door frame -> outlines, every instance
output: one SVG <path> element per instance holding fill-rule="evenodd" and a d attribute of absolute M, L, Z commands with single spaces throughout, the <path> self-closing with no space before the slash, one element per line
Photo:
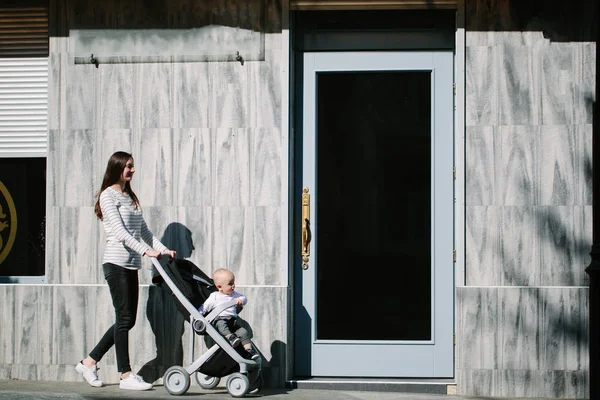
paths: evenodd
<path fill-rule="evenodd" d="M 324 12 L 316 12 L 300 17 L 301 12 L 291 13 L 290 20 L 290 76 L 289 108 L 290 138 L 289 166 L 290 192 L 288 212 L 290 232 L 287 244 L 289 250 L 288 257 L 290 268 L 289 280 L 291 291 L 289 311 L 291 315 L 288 334 L 290 345 L 288 356 L 292 358 L 288 363 L 288 377 L 301 378 L 294 366 L 296 361 L 295 353 L 310 351 L 306 343 L 295 336 L 295 323 L 308 316 L 296 314 L 296 305 L 302 292 L 297 274 L 301 271 L 300 242 L 300 201 L 302 190 L 302 173 L 301 164 L 302 156 L 301 135 L 294 132 L 302 132 L 303 103 L 302 98 L 303 53 L 313 51 L 350 51 L 452 49 L 454 53 L 455 108 L 454 116 L 454 161 L 455 169 L 454 194 L 455 198 L 454 227 L 455 249 L 464 249 L 464 179 L 462 175 L 464 159 L 464 29 L 456 29 L 457 22 L 465 17 L 462 11 L 452 10 L 451 21 L 448 21 L 448 9 L 442 13 L 420 10 L 416 15 L 420 18 L 432 16 L 432 29 L 426 34 L 413 32 L 414 41 L 406 42 L 407 35 L 412 34 L 405 29 L 395 31 L 387 29 L 386 37 L 395 37 L 400 40 L 387 40 L 382 46 L 377 30 L 364 26 L 331 32 L 326 29 L 319 31 L 309 19 L 324 16 Z M 457 269 L 457 265 L 464 265 L 463 250 L 456 253 L 453 275 L 455 280 L 453 287 L 454 311 L 454 332 L 457 328 L 456 311 L 457 306 L 456 287 L 464 285 L 464 273 L 462 268 Z M 456 345 L 454 347 L 454 376 L 456 376 Z M 376 16 L 372 15 L 366 19 L 376 20 Z M 323 19 L 331 18 L 334 14 L 330 14 Z M 382 11 L 389 16 L 390 10 Z M 336 14 L 350 14 L 342 11 Z M 319 29 L 323 28 L 322 22 Z"/>

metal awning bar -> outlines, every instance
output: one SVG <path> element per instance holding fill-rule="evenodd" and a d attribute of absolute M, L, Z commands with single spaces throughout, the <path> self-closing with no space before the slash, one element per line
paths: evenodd
<path fill-rule="evenodd" d="M 457 8 L 457 0 L 290 0 L 290 10 L 372 10 L 395 9 L 453 9 Z"/>

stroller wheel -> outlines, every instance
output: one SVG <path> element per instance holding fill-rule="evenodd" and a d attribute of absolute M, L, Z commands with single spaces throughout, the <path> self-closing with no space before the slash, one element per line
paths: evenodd
<path fill-rule="evenodd" d="M 218 377 L 212 377 L 198 372 L 195 373 L 195 378 L 198 385 L 204 389 L 212 389 L 218 386 L 220 382 L 220 378 Z"/>
<path fill-rule="evenodd" d="M 163 379 L 163 383 L 166 390 L 172 395 L 181 395 L 187 392 L 190 386 L 190 377 L 186 370 L 179 366 L 171 366 L 165 373 Z"/>
<path fill-rule="evenodd" d="M 231 396 L 236 398 L 240 397 L 244 397 L 248 392 L 250 388 L 249 380 L 246 376 L 240 373 L 234 373 L 229 376 L 226 383 L 226 387 Z"/>

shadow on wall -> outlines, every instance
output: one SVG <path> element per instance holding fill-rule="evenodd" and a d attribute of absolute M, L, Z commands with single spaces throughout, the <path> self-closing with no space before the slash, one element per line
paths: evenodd
<path fill-rule="evenodd" d="M 59 36 L 68 37 L 70 29 L 185 29 L 200 28 L 208 26 L 224 26 L 266 33 L 281 33 L 282 21 L 282 6 L 280 1 L 262 0 L 217 0 L 185 1 L 157 0 L 149 2 L 114 0 L 105 0 L 101 2 L 94 0 L 57 0 L 54 15 L 60 16 L 58 20 L 51 24 L 50 36 L 55 37 Z"/>
<path fill-rule="evenodd" d="M 166 369 L 174 365 L 183 366 L 183 352 L 182 337 L 184 333 L 184 317 L 178 308 L 175 297 L 160 286 L 152 285 L 149 289 L 146 311 L 146 315 L 155 336 L 157 353 L 155 358 L 144 365 L 138 373 L 146 382 L 154 382 L 163 376 Z M 170 223 L 164 232 L 161 241 L 168 248 L 176 251 L 179 258 L 189 258 L 194 250 L 194 246 L 191 231 L 185 226 L 179 223 Z M 159 274 L 154 269 L 153 275 Z"/>
<path fill-rule="evenodd" d="M 465 0 L 466 31 L 496 32 L 507 31 L 542 31 L 545 38 L 557 42 L 595 42 L 597 37 L 597 24 L 595 20 L 597 13 L 598 2 L 594 0 L 573 0 L 569 1 L 559 0 L 506 0 L 501 2 L 482 0 Z"/>

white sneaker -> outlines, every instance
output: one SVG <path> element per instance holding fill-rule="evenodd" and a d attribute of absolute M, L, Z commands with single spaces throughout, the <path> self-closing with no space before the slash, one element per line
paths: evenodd
<path fill-rule="evenodd" d="M 128 377 L 120 380 L 120 389 L 132 390 L 136 390 L 140 391 L 152 389 L 153 385 L 150 383 L 145 382 L 142 378 L 132 372 Z"/>
<path fill-rule="evenodd" d="M 103 383 L 98 377 L 97 373 L 98 369 L 97 364 L 92 367 L 87 367 L 80 361 L 75 368 L 77 372 L 79 372 L 88 383 L 93 387 L 102 387 Z"/>

